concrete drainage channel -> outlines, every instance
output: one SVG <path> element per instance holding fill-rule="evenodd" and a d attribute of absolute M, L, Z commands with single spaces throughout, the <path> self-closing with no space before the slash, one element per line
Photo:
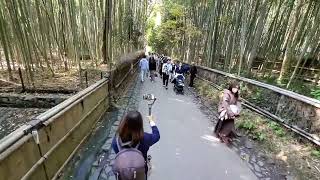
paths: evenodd
<path fill-rule="evenodd" d="M 108 180 L 108 175 L 106 172 L 110 171 L 110 165 L 115 155 L 111 148 L 112 139 L 114 136 L 120 122 L 123 116 L 127 111 L 137 109 L 139 100 L 135 98 L 137 98 L 141 87 L 141 83 L 136 83 L 133 80 L 132 84 L 128 90 L 117 102 L 118 108 L 114 108 L 110 111 L 106 113 L 102 119 L 97 124 L 94 131 L 88 139 L 88 141 L 82 146 L 77 155 L 73 157 L 66 167 L 60 175 L 59 179 L 67 180 L 71 179 L 84 180 L 88 179 L 91 180 Z"/>
<path fill-rule="evenodd" d="M 30 121 L 38 115 L 55 106 L 59 104 L 65 100 L 73 94 L 60 94 L 26 93 L 16 93 L 10 92 L 12 93 L 0 93 L 0 139 L 1 139 L 12 132 L 17 129 L 24 124 Z"/>
<path fill-rule="evenodd" d="M 8 93 L 0 93 L 0 106 L 3 107 L 25 108 L 44 108 L 48 109 L 53 107 L 59 104 L 71 96 L 73 94 L 38 94 L 28 93 L 24 94 Z"/>

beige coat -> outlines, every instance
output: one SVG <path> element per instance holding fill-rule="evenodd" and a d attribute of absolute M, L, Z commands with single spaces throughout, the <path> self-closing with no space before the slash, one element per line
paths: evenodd
<path fill-rule="evenodd" d="M 231 105 L 236 105 L 240 108 L 239 109 L 241 108 L 241 104 L 239 100 L 234 95 L 232 92 L 226 89 L 225 88 L 223 95 L 223 97 L 221 97 L 218 109 L 219 114 L 220 113 L 225 110 L 226 110 L 228 117 L 232 117 L 237 116 L 240 114 L 235 114 L 231 111 L 230 106 Z"/>

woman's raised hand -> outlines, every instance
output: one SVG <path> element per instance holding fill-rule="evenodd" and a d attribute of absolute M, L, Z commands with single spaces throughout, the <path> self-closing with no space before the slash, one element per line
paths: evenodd
<path fill-rule="evenodd" d="M 151 116 L 147 116 L 147 117 L 149 121 L 149 124 L 151 122 L 155 122 L 155 118 L 152 114 Z"/>

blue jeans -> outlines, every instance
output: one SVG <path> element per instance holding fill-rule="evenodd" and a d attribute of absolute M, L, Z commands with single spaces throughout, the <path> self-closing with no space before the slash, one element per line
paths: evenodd
<path fill-rule="evenodd" d="M 143 82 L 145 77 L 147 74 L 148 70 L 146 69 L 141 69 L 141 73 L 140 71 L 141 75 L 141 81 Z"/>

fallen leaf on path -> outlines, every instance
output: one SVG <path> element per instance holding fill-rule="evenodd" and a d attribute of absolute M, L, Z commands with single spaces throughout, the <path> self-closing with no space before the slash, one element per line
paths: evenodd
<path fill-rule="evenodd" d="M 286 162 L 287 160 L 287 156 L 285 156 L 283 151 L 282 151 L 278 154 L 277 154 L 276 158 Z"/>

